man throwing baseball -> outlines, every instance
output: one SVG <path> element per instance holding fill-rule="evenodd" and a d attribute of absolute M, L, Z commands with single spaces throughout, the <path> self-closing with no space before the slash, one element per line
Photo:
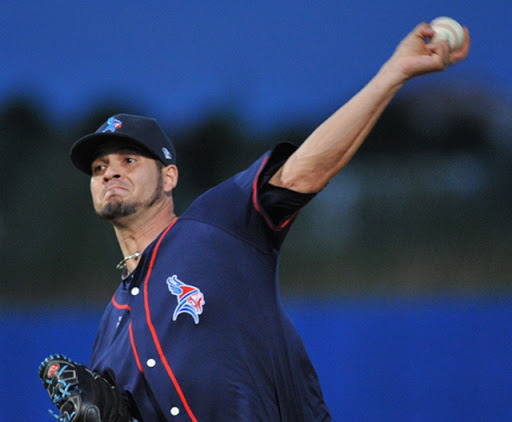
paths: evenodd
<path fill-rule="evenodd" d="M 297 332 L 280 303 L 277 281 L 279 251 L 298 211 L 344 167 L 356 152 L 393 96 L 409 79 L 423 74 L 440 71 L 467 57 L 470 43 L 467 28 L 463 46 L 451 52 L 447 41 L 428 43 L 435 33 L 427 23 L 417 26 L 400 44 L 393 55 L 365 87 L 317 128 L 298 148 L 290 144 L 278 144 L 248 168 L 198 197 L 182 215 L 175 215 L 172 192 L 179 180 L 175 148 L 154 119 L 126 114 L 113 115 L 97 131 L 78 140 L 71 149 L 71 158 L 76 167 L 89 176 L 94 209 L 100 217 L 112 223 L 123 257 L 121 282 L 105 311 L 87 367 L 61 355 L 51 355 L 40 366 L 40 376 L 60 414 L 59 420 L 92 422 L 109 421 L 272 421 L 306 422 L 331 420 L 316 374 Z"/>

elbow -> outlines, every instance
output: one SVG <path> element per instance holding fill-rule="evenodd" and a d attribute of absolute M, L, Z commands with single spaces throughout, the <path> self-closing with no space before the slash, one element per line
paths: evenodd
<path fill-rule="evenodd" d="M 283 178 L 284 177 L 279 178 L 279 182 L 277 184 L 270 182 L 276 185 L 296 192 L 309 194 L 312 193 L 316 193 L 322 190 L 327 184 L 329 179 L 313 173 L 306 175 L 297 175 L 293 177 Z"/>

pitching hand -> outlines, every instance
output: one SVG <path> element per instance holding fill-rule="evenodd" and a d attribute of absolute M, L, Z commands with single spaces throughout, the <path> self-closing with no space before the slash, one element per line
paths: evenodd
<path fill-rule="evenodd" d="M 432 43 L 426 42 L 433 37 L 434 32 L 430 26 L 426 23 L 422 23 L 417 26 L 398 46 L 388 63 L 397 69 L 404 81 L 423 74 L 442 71 L 449 66 L 463 60 L 468 56 L 470 45 L 470 37 L 468 29 L 464 26 L 465 38 L 463 46 L 459 49 L 450 52 L 448 41 L 443 41 Z"/>

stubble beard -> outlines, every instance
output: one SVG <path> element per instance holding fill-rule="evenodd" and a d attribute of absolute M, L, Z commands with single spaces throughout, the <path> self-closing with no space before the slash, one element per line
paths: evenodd
<path fill-rule="evenodd" d="M 97 211 L 97 215 L 104 220 L 111 222 L 115 222 L 123 218 L 136 214 L 138 211 L 150 208 L 164 195 L 163 190 L 163 178 L 160 172 L 158 172 L 157 180 L 157 184 L 151 196 L 147 201 L 141 202 L 117 200 L 115 199 L 107 203 L 101 210 Z"/>

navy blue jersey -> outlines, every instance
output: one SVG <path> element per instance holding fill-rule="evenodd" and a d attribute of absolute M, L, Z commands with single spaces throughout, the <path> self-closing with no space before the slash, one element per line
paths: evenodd
<path fill-rule="evenodd" d="M 136 417 L 143 422 L 164 421 L 288 421 L 292 422 L 330 421 L 317 376 L 295 327 L 283 309 L 279 295 L 277 281 L 279 250 L 296 211 L 280 218 L 277 224 L 260 202 L 259 189 L 262 171 L 282 160 L 275 152 L 266 154 L 247 169 L 203 194 L 145 250 L 136 269 L 118 288 L 104 314 L 90 360 L 90 367 L 112 381 L 127 398 Z"/>

